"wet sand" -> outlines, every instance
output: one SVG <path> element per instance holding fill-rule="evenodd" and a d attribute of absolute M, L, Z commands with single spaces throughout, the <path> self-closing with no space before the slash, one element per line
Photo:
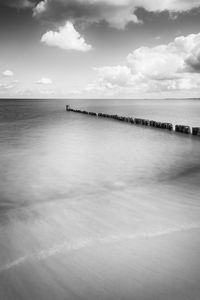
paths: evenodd
<path fill-rule="evenodd" d="M 11 211 L 9 225 L 1 229 L 1 240 L 5 242 L 1 246 L 1 263 L 6 258 L 0 269 L 0 299 L 4 300 L 27 299 L 82 299 L 86 300 L 93 299 L 158 299 L 189 300 L 199 299 L 200 291 L 199 281 L 200 275 L 200 262 L 199 258 L 200 248 L 200 226 L 198 201 L 193 198 L 193 206 L 185 191 L 174 187 L 173 195 L 169 200 L 169 188 L 172 192 L 172 186 L 162 185 L 163 196 L 158 203 L 160 192 L 156 186 L 148 187 L 149 194 L 148 196 L 143 188 L 135 188 L 135 192 L 132 190 L 118 191 L 119 182 L 110 198 L 103 195 L 94 201 L 92 194 L 84 201 L 63 201 L 30 206 L 28 207 L 29 215 L 27 220 L 27 207 L 22 207 L 21 210 Z M 178 196 L 181 201 L 174 203 Z M 30 220 L 30 215 L 38 217 Z"/>
<path fill-rule="evenodd" d="M 200 229 L 190 229 L 188 230 L 164 235 L 145 238 L 124 239 L 107 243 L 95 243 L 66 253 L 64 248 L 61 253 L 39 260 L 31 260 L 13 267 L 5 272 L 1 272 L 0 279 L 0 293 L 1 299 L 116 299 L 185 299 L 190 300 L 199 299 L 200 289 L 199 283 L 200 273 L 200 261 L 199 259 L 200 247 L 199 237 Z"/>

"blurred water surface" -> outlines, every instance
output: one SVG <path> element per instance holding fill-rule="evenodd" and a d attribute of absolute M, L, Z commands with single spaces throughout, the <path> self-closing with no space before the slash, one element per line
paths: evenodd
<path fill-rule="evenodd" d="M 200 126 L 200 101 L 196 100 L 52 100 L 0 100 L 0 300 L 31 299 L 137 299 L 200 299 L 200 262 L 199 258 L 200 246 L 200 186 L 200 139 L 157 129 L 139 127 L 110 120 L 99 119 L 65 111 L 65 105 L 69 103 L 72 107 L 99 112 L 104 112 L 195 126 Z"/>

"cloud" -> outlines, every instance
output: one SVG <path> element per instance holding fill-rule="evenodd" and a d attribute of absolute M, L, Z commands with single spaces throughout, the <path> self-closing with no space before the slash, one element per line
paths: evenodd
<path fill-rule="evenodd" d="M 40 2 L 34 7 L 33 14 L 36 18 L 50 21 L 62 22 L 65 20 L 81 23 L 98 23 L 102 21 L 106 21 L 111 26 L 119 29 L 123 29 L 130 22 L 138 23 L 139 21 L 137 15 L 137 8 L 143 8 L 148 11 L 158 13 L 158 12 L 169 11 L 171 16 L 199 7 L 200 7 L 200 0 L 161 0 L 163 1 L 155 0 L 87 0 L 45 0 Z"/>
<path fill-rule="evenodd" d="M 29 8 L 33 10 L 33 16 L 38 19 L 62 23 L 67 20 L 76 23 L 98 23 L 103 21 L 107 22 L 111 26 L 119 29 L 123 29 L 130 22 L 138 23 L 139 21 L 137 15 L 137 8 L 142 8 L 148 11 L 157 13 L 165 11 L 169 11 L 171 17 L 176 18 L 178 13 L 186 12 L 196 8 L 200 7 L 200 0 L 127 0 L 0 0 L 0 3 L 11 7 L 22 8 Z"/>
<path fill-rule="evenodd" d="M 194 8 L 196 8 L 200 6 L 200 1 L 198 0 L 161 0 L 163 1 L 155 0 L 135 0 L 131 1 L 128 1 L 134 3 L 137 7 L 141 7 L 151 12 L 161 12 L 166 10 L 170 12 L 181 12 L 188 11 Z"/>
<path fill-rule="evenodd" d="M 196 72 L 200 72 L 200 33 L 198 34 L 192 34 L 187 37 L 181 37 L 177 39 L 176 40 L 176 44 L 184 50 L 186 54 L 185 60 L 186 68 L 189 70 L 187 71 Z"/>
<path fill-rule="evenodd" d="M 35 7 L 33 11 L 33 16 L 36 16 L 41 14 L 45 12 L 47 8 L 47 0 L 46 0 L 39 2 Z"/>
<path fill-rule="evenodd" d="M 131 78 L 131 70 L 127 66 L 123 66 L 117 65 L 119 66 L 112 66 L 114 67 L 107 66 L 100 68 L 94 68 L 94 70 L 98 72 L 98 76 L 104 80 L 106 82 L 110 82 L 108 83 L 115 84 L 121 86 L 128 85 Z"/>
<path fill-rule="evenodd" d="M 22 8 L 20 9 L 32 8 L 40 1 L 36 0 L 0 0 L 0 4 L 3 4 L 10 7 L 15 8 Z"/>
<path fill-rule="evenodd" d="M 185 37 L 183 36 L 178 37 L 172 42 L 166 45 L 160 45 L 152 48 L 146 47 L 141 47 L 128 54 L 125 65 L 110 66 L 106 66 L 99 68 L 94 68 L 98 76 L 98 80 L 84 89 L 88 92 L 102 91 L 100 92 L 104 93 L 112 91 L 115 93 L 125 91 L 133 92 L 137 91 L 150 93 L 151 92 L 186 90 L 196 89 L 200 88 L 200 79 L 199 75 L 200 71 L 200 33 L 197 34 L 192 34 Z"/>
<path fill-rule="evenodd" d="M 14 88 L 15 88 L 18 83 L 18 80 L 14 80 L 12 81 L 7 83 L 1 84 L 0 85 L 0 89 L 3 90 L 10 90 Z"/>
<path fill-rule="evenodd" d="M 48 85 L 52 84 L 52 80 L 50 78 L 46 78 L 45 77 L 41 78 L 41 79 L 37 81 L 37 84 Z"/>
<path fill-rule="evenodd" d="M 33 11 L 34 17 L 45 20 L 58 21 L 62 22 L 66 20 L 71 21 L 74 23 L 98 23 L 102 21 L 106 21 L 110 26 L 115 27 L 119 29 L 123 29 L 129 22 L 139 22 L 138 18 L 134 13 L 134 8 L 129 0 L 119 0 L 117 1 L 107 0 L 55 0 L 44 0 L 37 4 Z"/>
<path fill-rule="evenodd" d="M 1 74 L 4 74 L 2 75 L 6 77 L 10 77 L 14 76 L 14 74 L 11 70 L 6 70 Z"/>
<path fill-rule="evenodd" d="M 174 74 L 178 73 L 183 69 L 184 61 L 181 55 L 173 45 L 163 45 L 152 48 L 142 47 L 134 51 L 128 55 L 127 60 L 127 66 L 131 69 L 132 73 L 140 73 L 144 76 L 152 79 L 156 79 L 160 80 L 174 77 Z"/>
<path fill-rule="evenodd" d="M 46 33 L 42 36 L 41 41 L 42 42 L 49 46 L 53 46 L 58 47 L 65 50 L 74 50 L 86 52 L 92 49 L 92 46 L 86 43 L 85 40 L 75 28 L 71 22 L 66 22 L 66 23 L 63 27 L 59 27 L 58 32 L 50 31 Z"/>

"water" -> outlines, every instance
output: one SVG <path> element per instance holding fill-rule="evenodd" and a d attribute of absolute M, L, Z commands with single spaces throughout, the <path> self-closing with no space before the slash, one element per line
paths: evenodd
<path fill-rule="evenodd" d="M 200 299 L 200 293 L 200 237 L 200 202 L 199 198 L 200 160 L 200 139 L 157 129 L 139 127 L 110 120 L 98 119 L 83 115 L 66 112 L 65 105 L 69 103 L 72 107 L 99 112 L 118 113 L 122 115 L 145 118 L 200 127 L 200 100 L 150 100 L 131 101 L 127 100 L 56 100 L 0 100 L 0 296 L 1 300 L 92 299 L 174 299 Z"/>

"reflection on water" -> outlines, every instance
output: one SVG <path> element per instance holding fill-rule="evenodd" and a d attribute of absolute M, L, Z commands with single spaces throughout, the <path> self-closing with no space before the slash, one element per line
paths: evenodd
<path fill-rule="evenodd" d="M 94 119 L 87 116 L 64 112 L 66 101 L 8 101 L 0 101 L 0 267 L 0 299 L 102 299 L 199 299 L 200 264 L 199 260 L 200 242 L 199 236 L 200 228 L 199 179 L 200 173 L 200 140 L 168 132 L 123 124 L 110 120 Z M 198 101 L 137 101 L 90 100 L 86 101 L 71 101 L 71 106 L 93 110 L 171 122 L 199 126 L 198 120 L 200 105 Z"/>

